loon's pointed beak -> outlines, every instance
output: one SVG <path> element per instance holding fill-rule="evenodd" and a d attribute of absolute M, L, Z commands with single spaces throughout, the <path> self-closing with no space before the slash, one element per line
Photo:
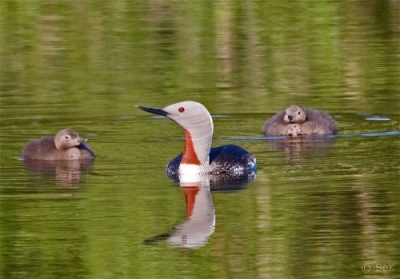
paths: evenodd
<path fill-rule="evenodd" d="M 163 110 L 164 109 L 150 107 L 138 105 L 135 107 L 139 107 L 138 108 L 150 113 L 156 114 L 164 116 L 167 116 L 168 114 L 169 113 Z"/>

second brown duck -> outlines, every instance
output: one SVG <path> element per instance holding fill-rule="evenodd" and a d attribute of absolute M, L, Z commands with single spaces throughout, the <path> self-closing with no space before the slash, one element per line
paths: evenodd
<path fill-rule="evenodd" d="M 263 132 L 265 136 L 290 136 L 313 135 L 323 135 L 336 134 L 338 131 L 338 127 L 334 120 L 328 113 L 321 111 L 302 107 L 298 105 L 291 105 L 285 110 L 278 113 L 266 121 L 263 127 Z"/>

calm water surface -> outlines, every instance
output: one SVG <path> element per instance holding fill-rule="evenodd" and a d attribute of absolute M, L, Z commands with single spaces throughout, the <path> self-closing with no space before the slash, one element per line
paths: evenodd
<path fill-rule="evenodd" d="M 279 2 L 221 1 L 211 5 L 183 4 L 166 1 L 131 1 L 56 3 L 1 3 L 1 18 L 0 175 L 0 270 L 1 278 L 312 278 L 399 278 L 400 149 L 398 4 L 388 1 L 383 4 L 350 2 L 322 3 L 318 6 L 295 4 L 286 7 Z M 136 108 L 137 104 L 162 107 L 186 99 L 202 102 L 210 111 L 215 121 L 213 147 L 229 143 L 240 145 L 256 156 L 259 168 L 253 182 L 231 185 L 213 181 L 185 188 L 167 178 L 164 167 L 183 149 L 183 130 L 171 120 L 147 114 Z M 292 139 L 262 137 L 261 127 L 266 119 L 293 102 L 328 111 L 340 125 L 339 135 L 331 137 Z M 63 127 L 74 128 L 89 141 L 97 155 L 93 164 L 26 165 L 20 159 L 22 148 L 31 139 L 54 134 Z M 200 196 L 192 210 L 196 216 L 208 216 L 207 223 L 192 225 L 186 218 L 193 191 Z M 183 237 L 179 233 L 183 227 L 192 232 Z M 183 248 L 193 242 L 197 248 Z"/>

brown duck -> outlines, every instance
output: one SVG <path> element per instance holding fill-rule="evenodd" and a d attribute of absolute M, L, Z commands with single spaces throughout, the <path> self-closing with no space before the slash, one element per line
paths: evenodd
<path fill-rule="evenodd" d="M 290 136 L 313 135 L 324 135 L 335 134 L 339 131 L 337 125 L 330 115 L 322 111 L 306 108 L 296 105 L 291 105 L 284 111 L 278 113 L 266 121 L 263 127 L 263 132 L 265 136 Z"/>
<path fill-rule="evenodd" d="M 59 131 L 55 137 L 48 136 L 33 140 L 28 143 L 24 148 L 22 156 L 24 160 L 69 160 L 90 159 L 94 158 L 94 153 L 90 147 L 90 146 L 85 143 L 86 139 L 80 137 L 76 131 L 69 129 L 64 129 Z"/>

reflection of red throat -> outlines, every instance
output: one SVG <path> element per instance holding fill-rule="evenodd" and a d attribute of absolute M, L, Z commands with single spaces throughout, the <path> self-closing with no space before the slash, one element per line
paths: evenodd
<path fill-rule="evenodd" d="M 189 131 L 185 129 L 185 142 L 183 156 L 180 163 L 187 164 L 201 165 L 201 164 L 194 149 L 193 143 L 191 135 Z"/>
<path fill-rule="evenodd" d="M 185 195 L 186 206 L 187 210 L 187 218 L 188 220 L 191 216 L 193 212 L 194 207 L 197 193 L 198 193 L 199 189 L 199 187 L 195 186 L 184 186 L 182 188 Z"/>

